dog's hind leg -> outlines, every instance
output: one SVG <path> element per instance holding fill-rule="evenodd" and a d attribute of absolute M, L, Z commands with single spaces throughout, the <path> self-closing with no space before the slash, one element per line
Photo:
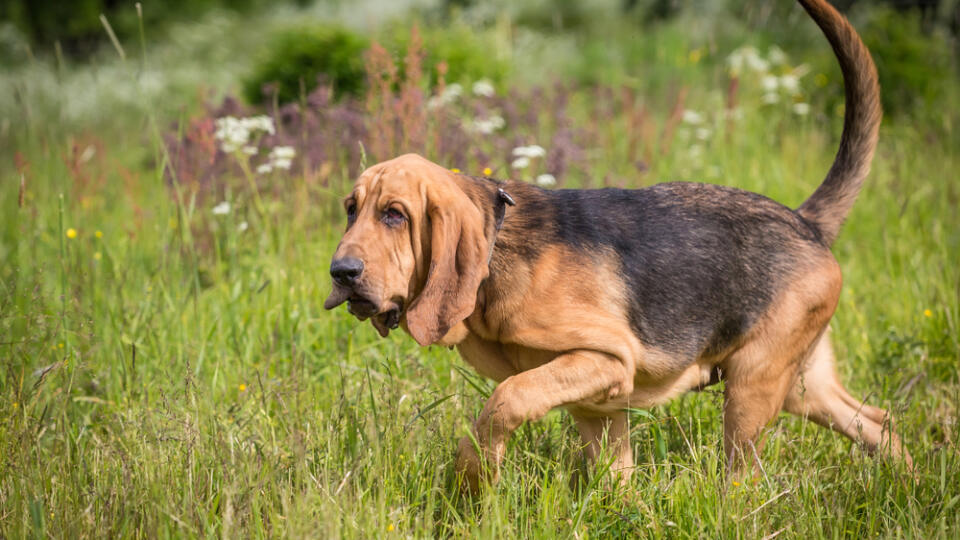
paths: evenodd
<path fill-rule="evenodd" d="M 823 259 L 821 264 L 808 268 L 804 275 L 795 276 L 791 287 L 783 292 L 766 313 L 751 329 L 740 347 L 720 365 L 725 381 L 724 426 L 724 446 L 729 467 L 735 470 L 746 464 L 751 464 L 762 470 L 759 457 L 762 446 L 761 432 L 783 407 L 789 392 L 795 383 L 803 361 L 809 357 L 834 311 L 839 294 L 841 281 L 839 268 L 832 259 Z"/>
<path fill-rule="evenodd" d="M 738 355 L 741 362 L 750 362 L 755 369 L 741 370 L 728 368 L 725 372 L 725 396 L 723 416 L 724 424 L 724 449 L 729 470 L 738 471 L 745 466 L 755 466 L 761 471 L 760 456 L 763 445 L 762 431 L 780 410 L 796 374 L 796 362 L 791 362 L 788 357 L 783 357 L 773 366 L 762 366 L 755 360 L 767 356 L 761 344 L 757 343 L 742 350 Z"/>
<path fill-rule="evenodd" d="M 836 431 L 855 441 L 860 441 L 869 453 L 881 452 L 901 457 L 912 467 L 912 459 L 893 430 L 892 419 L 887 411 L 865 404 L 850 395 L 840 382 L 834 366 L 834 357 L 828 334 L 825 332 L 804 364 L 796 382 L 790 390 L 784 405 L 784 409 Z"/>

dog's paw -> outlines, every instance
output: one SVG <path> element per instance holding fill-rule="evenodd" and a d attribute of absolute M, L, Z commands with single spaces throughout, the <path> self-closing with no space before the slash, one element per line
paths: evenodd
<path fill-rule="evenodd" d="M 480 475 L 482 468 L 482 463 L 474 445 L 474 441 L 469 436 L 464 436 L 459 442 L 456 469 L 460 485 L 462 491 L 472 495 L 478 494 L 480 487 Z"/>
<path fill-rule="evenodd" d="M 456 469 L 462 491 L 474 495 L 478 495 L 484 481 L 494 484 L 499 480 L 499 472 L 497 464 L 484 460 L 477 451 L 474 441 L 471 437 L 465 436 L 459 441 Z"/>

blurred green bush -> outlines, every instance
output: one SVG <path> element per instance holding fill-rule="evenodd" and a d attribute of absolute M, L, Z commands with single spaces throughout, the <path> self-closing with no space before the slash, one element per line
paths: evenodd
<path fill-rule="evenodd" d="M 946 37 L 936 31 L 926 33 L 922 31 L 919 14 L 895 11 L 889 8 L 881 7 L 869 11 L 866 24 L 862 27 L 861 34 L 871 53 L 877 66 L 882 92 L 882 97 L 885 113 L 893 115 L 915 112 L 916 106 L 936 107 L 956 78 L 953 62 L 953 50 Z"/>
<path fill-rule="evenodd" d="M 499 85 L 505 80 L 509 70 L 507 62 L 498 57 L 494 32 L 475 29 L 460 22 L 452 22 L 444 25 L 419 26 L 419 30 L 425 52 L 424 67 L 429 72 L 429 85 L 436 85 L 438 78 L 438 66 L 442 61 L 447 67 L 445 82 L 469 83 L 482 79 L 488 79 Z M 411 38 L 410 25 L 406 24 L 396 24 L 385 32 L 384 44 L 399 62 L 405 57 Z"/>
<path fill-rule="evenodd" d="M 282 103 L 295 101 L 318 86 L 320 80 L 332 86 L 336 98 L 361 95 L 365 87 L 364 53 L 370 45 L 367 39 L 353 32 L 337 26 L 314 25 L 283 29 L 274 35 L 270 44 L 256 63 L 252 72 L 244 81 L 244 96 L 250 103 L 257 103 L 271 97 L 263 92 L 266 85 L 276 85 L 277 99 Z"/>
<path fill-rule="evenodd" d="M 282 29 L 277 32 L 243 84 L 244 97 L 251 103 L 259 103 L 272 98 L 272 93 L 265 95 L 264 89 L 274 84 L 280 104 L 298 100 L 302 94 L 308 94 L 322 82 L 333 86 L 335 98 L 361 95 L 366 87 L 366 75 L 364 67 L 364 54 L 371 43 L 366 38 L 339 26 L 313 25 Z M 427 85 L 431 87 L 438 81 L 438 64 L 446 63 L 445 82 L 467 83 L 486 78 L 500 85 L 508 74 L 508 64 L 495 55 L 496 46 L 492 33 L 475 30 L 461 23 L 420 29 L 420 36 L 424 53 L 423 67 L 428 75 Z M 397 23 L 384 29 L 379 39 L 394 58 L 398 65 L 402 65 L 411 41 L 411 27 L 408 22 Z"/>

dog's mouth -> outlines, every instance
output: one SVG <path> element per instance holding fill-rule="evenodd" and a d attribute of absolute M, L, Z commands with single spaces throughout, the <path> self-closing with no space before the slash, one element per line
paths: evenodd
<path fill-rule="evenodd" d="M 347 300 L 348 311 L 360 320 L 364 320 L 374 315 L 379 311 L 376 304 L 362 295 L 356 294 L 352 294 Z"/>
<path fill-rule="evenodd" d="M 382 337 L 386 337 L 390 330 L 397 329 L 403 310 L 403 299 L 397 298 L 380 304 L 364 295 L 348 288 L 334 285 L 333 291 L 324 303 L 325 309 L 333 309 L 346 301 L 349 312 L 361 321 L 369 319 Z"/>
<path fill-rule="evenodd" d="M 399 325 L 400 317 L 403 311 L 403 303 L 401 299 L 397 301 L 391 301 L 387 303 L 387 309 L 377 314 L 371 318 L 371 322 L 381 336 L 386 337 L 390 330 L 396 329 Z"/>

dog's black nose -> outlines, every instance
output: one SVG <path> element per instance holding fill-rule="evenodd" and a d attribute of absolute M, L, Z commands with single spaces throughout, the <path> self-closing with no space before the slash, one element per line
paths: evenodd
<path fill-rule="evenodd" d="M 333 261 L 330 268 L 330 273 L 333 278 L 338 284 L 346 286 L 352 285 L 361 275 L 364 267 L 363 262 L 357 258 L 345 257 Z"/>

